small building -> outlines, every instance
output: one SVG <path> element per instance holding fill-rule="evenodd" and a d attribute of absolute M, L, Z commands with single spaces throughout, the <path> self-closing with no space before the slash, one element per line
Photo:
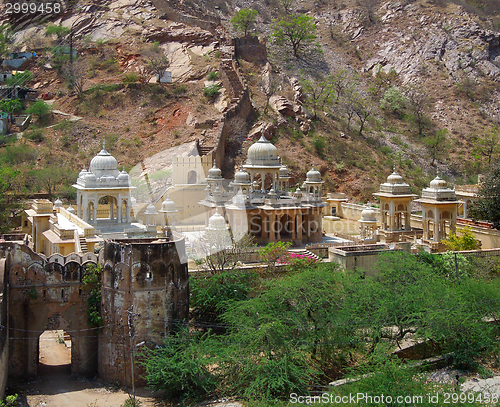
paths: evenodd
<path fill-rule="evenodd" d="M 379 191 L 372 195 L 379 197 L 380 201 L 380 211 L 381 227 L 379 231 L 380 236 L 387 242 L 398 241 L 402 235 L 412 235 L 410 222 L 411 212 L 411 201 L 418 196 L 412 193 L 409 184 L 403 182 L 403 178 L 394 169 L 393 173 L 389 175 L 386 182 L 381 184 Z"/>
<path fill-rule="evenodd" d="M 429 188 L 425 188 L 422 192 L 421 198 L 414 201 L 421 203 L 422 207 L 423 237 L 423 242 L 431 246 L 431 250 L 440 250 L 440 242 L 447 237 L 447 230 L 456 234 L 457 212 L 460 201 L 458 201 L 454 190 L 447 187 L 446 181 L 437 176 L 430 184 Z"/>

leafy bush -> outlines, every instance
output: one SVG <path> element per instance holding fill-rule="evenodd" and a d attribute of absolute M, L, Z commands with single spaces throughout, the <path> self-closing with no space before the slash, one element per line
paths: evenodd
<path fill-rule="evenodd" d="M 217 274 L 207 278 L 193 278 L 190 282 L 190 305 L 193 309 L 193 313 L 197 321 L 206 322 L 220 321 L 219 318 L 228 308 L 232 302 L 246 300 L 254 285 L 257 279 L 257 274 L 252 272 L 238 271 L 237 270 Z"/>
<path fill-rule="evenodd" d="M 44 133 L 43 129 L 34 129 L 34 130 L 24 133 L 24 137 L 27 139 L 37 142 L 41 142 L 44 141 L 45 137 L 44 138 Z"/>
<path fill-rule="evenodd" d="M 215 99 L 220 93 L 221 86 L 216 84 L 215 84 L 204 88 L 203 92 L 204 96 L 210 99 Z"/>
<path fill-rule="evenodd" d="M 144 351 L 146 374 L 146 379 L 151 387 L 156 390 L 163 390 L 167 399 L 198 399 L 212 392 L 218 384 L 218 379 L 214 369 L 207 368 L 215 362 L 211 354 L 217 353 L 217 348 L 212 345 L 218 342 L 206 334 L 200 337 L 190 335 L 188 331 L 183 330 L 175 335 L 169 336 L 161 348 Z"/>
<path fill-rule="evenodd" d="M 385 91 L 383 99 L 381 99 L 380 104 L 382 109 L 389 111 L 395 114 L 399 117 L 402 117 L 407 102 L 406 98 L 403 96 L 397 87 L 392 87 Z"/>
<path fill-rule="evenodd" d="M 218 79 L 220 75 L 218 71 L 212 71 L 207 74 L 207 79 L 211 81 L 213 81 Z"/>
<path fill-rule="evenodd" d="M 52 106 L 43 101 L 44 100 L 39 100 L 32 104 L 26 111 L 26 113 L 31 114 L 37 117 L 38 121 L 43 124 L 47 123 L 51 115 L 52 111 Z"/>
<path fill-rule="evenodd" d="M 129 73 L 125 73 L 124 75 L 123 82 L 127 84 L 131 83 L 135 83 L 139 81 L 139 74 L 135 72 L 131 72 Z"/>

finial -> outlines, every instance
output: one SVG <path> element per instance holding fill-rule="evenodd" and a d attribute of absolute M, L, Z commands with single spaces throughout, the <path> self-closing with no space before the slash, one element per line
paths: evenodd
<path fill-rule="evenodd" d="M 218 206 L 216 206 L 216 214 L 220 213 L 218 211 Z"/>
<path fill-rule="evenodd" d="M 396 172 L 396 165 L 394 162 L 393 168 L 393 172 Z"/>
<path fill-rule="evenodd" d="M 103 140 L 103 150 L 105 150 L 105 140 Z"/>
<path fill-rule="evenodd" d="M 124 168 L 124 164 L 122 167 L 122 172 L 125 172 Z"/>

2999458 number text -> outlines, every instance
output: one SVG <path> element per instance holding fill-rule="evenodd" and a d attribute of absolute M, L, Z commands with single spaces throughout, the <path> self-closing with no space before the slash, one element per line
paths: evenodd
<path fill-rule="evenodd" d="M 23 2 L 22 3 L 16 2 L 8 2 L 4 4 L 6 8 L 5 13 L 8 14 L 60 14 L 63 10 L 60 3 L 54 2 L 56 3 L 46 3 L 42 2 L 38 3 L 30 2 L 31 3 Z"/>

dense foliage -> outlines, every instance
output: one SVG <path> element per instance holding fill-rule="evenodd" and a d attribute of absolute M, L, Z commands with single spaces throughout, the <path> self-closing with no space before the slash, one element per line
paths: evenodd
<path fill-rule="evenodd" d="M 394 253 L 380 257 L 378 276 L 368 279 L 358 273 L 342 272 L 333 264 L 311 264 L 309 268 L 260 283 L 264 286 L 250 299 L 246 291 L 234 296 L 220 318 L 227 328 L 222 335 L 185 332 L 167 341 L 164 347 L 148 353 L 145 363 L 150 384 L 156 388 L 166 390 L 170 396 L 186 399 L 225 395 L 251 400 L 259 400 L 266 405 L 279 404 L 289 399 L 291 393 L 310 394 L 319 386 L 349 374 L 356 376 L 369 373 L 364 379 L 342 389 L 341 394 L 350 389 L 367 392 L 393 394 L 396 390 L 394 382 L 404 381 L 404 390 L 425 393 L 431 391 L 431 385 L 387 355 L 404 338 L 411 334 L 415 339 L 430 340 L 459 367 L 478 368 L 478 357 L 488 352 L 498 355 L 497 324 L 500 319 L 500 281 L 469 271 L 471 261 L 463 257 L 460 262 L 461 273 L 459 281 L 452 274 L 438 271 L 448 260 L 438 255 L 413 255 L 402 253 Z M 203 291 L 198 288 L 193 293 L 194 301 L 201 303 L 209 298 L 195 299 Z M 224 280 L 219 275 L 212 285 Z M 225 288 L 215 292 L 219 296 Z"/>
<path fill-rule="evenodd" d="M 486 174 L 479 186 L 478 194 L 477 195 L 479 199 L 476 201 L 474 206 L 470 208 L 469 214 L 474 219 L 488 220 L 488 221 L 492 222 L 495 228 L 500 228 L 500 165 L 498 164 L 487 174 Z"/>

